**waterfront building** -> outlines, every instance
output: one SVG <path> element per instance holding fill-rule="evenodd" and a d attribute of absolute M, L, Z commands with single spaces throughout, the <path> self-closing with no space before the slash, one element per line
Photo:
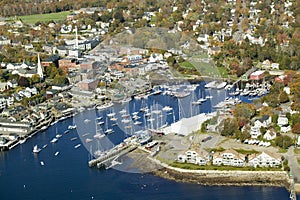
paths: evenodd
<path fill-rule="evenodd" d="M 236 151 L 232 149 L 229 149 L 222 152 L 217 152 L 213 154 L 212 164 L 215 165 L 224 165 L 229 166 L 244 167 L 245 165 L 245 155 L 241 154 Z"/>
<path fill-rule="evenodd" d="M 250 74 L 250 80 L 261 80 L 263 78 L 264 74 L 265 71 L 261 70 L 257 71 L 256 71 Z"/>
<path fill-rule="evenodd" d="M 200 149 L 192 149 L 185 151 L 178 155 L 177 161 L 179 162 L 186 163 L 184 162 L 200 165 L 206 165 L 208 161 L 209 163 L 210 158 L 209 153 L 207 151 Z"/>
<path fill-rule="evenodd" d="M 281 165 L 282 163 L 282 159 L 281 155 L 265 151 L 258 154 L 253 154 L 249 155 L 248 160 L 248 166 L 257 167 L 277 167 Z"/>

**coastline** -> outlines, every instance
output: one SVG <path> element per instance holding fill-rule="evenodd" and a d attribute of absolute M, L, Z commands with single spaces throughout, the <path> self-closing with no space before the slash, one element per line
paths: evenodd
<path fill-rule="evenodd" d="M 288 173 L 284 171 L 242 171 L 234 170 L 236 171 L 222 170 L 191 170 L 172 167 L 166 164 L 161 162 L 157 159 L 148 157 L 152 162 L 159 164 L 162 168 L 153 171 L 152 174 L 160 177 L 178 182 L 190 183 L 194 183 L 202 185 L 215 186 L 264 186 L 283 187 L 288 190 L 290 185 L 290 181 Z"/>

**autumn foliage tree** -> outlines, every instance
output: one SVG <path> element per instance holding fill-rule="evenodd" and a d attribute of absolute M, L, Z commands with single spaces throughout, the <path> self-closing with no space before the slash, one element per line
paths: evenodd
<path fill-rule="evenodd" d="M 295 123 L 297 124 L 293 125 L 292 130 L 292 132 L 296 134 L 300 134 L 300 123 Z"/>

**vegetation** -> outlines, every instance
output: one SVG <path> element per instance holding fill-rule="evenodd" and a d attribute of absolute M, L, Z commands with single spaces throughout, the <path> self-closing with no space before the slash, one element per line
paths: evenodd
<path fill-rule="evenodd" d="M 52 13 L 46 14 L 39 14 L 29 15 L 21 16 L 20 18 L 22 21 L 23 22 L 27 24 L 35 24 L 39 22 L 39 23 L 44 22 L 57 21 L 55 22 L 65 20 L 70 13 L 71 15 L 71 12 L 69 11 L 65 11 L 63 12 Z"/>
<path fill-rule="evenodd" d="M 232 171 L 236 170 L 241 171 L 281 171 L 281 169 L 277 167 L 278 168 L 263 167 L 265 168 L 259 167 L 256 168 L 252 167 L 243 167 L 225 166 L 221 166 L 207 165 L 203 166 L 190 163 L 180 163 L 175 161 L 172 163 L 170 163 L 170 166 L 178 168 L 193 170 L 217 170 L 224 171 L 228 170 Z"/>

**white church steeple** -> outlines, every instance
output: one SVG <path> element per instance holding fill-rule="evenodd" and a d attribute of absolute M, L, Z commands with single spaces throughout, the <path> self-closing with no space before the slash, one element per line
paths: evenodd
<path fill-rule="evenodd" d="M 38 60 L 37 69 L 37 73 L 40 77 L 42 81 L 43 78 L 43 73 L 41 64 L 39 54 L 38 55 Z"/>

